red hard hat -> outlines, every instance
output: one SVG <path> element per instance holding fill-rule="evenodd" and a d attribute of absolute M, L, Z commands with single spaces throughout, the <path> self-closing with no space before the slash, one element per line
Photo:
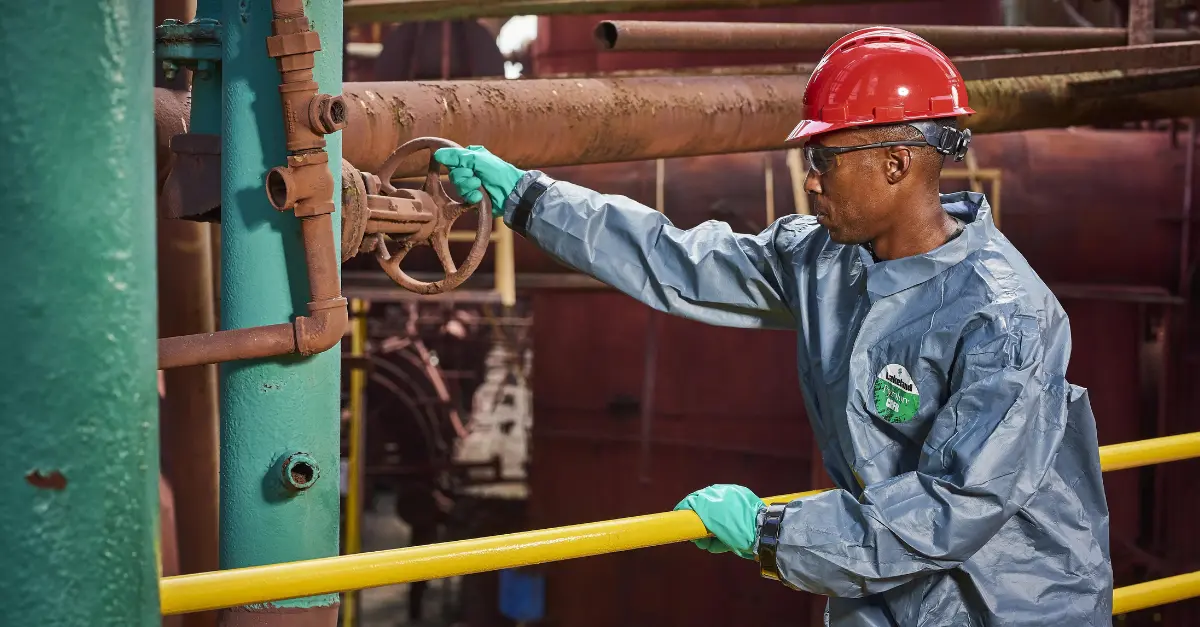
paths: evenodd
<path fill-rule="evenodd" d="M 845 128 L 875 124 L 889 124 L 974 114 L 967 104 L 967 93 L 964 80 L 949 58 L 921 37 L 899 28 L 880 26 L 860 30 L 847 34 L 829 47 L 809 79 L 804 96 L 804 118 L 786 138 L 790 141 Z"/>

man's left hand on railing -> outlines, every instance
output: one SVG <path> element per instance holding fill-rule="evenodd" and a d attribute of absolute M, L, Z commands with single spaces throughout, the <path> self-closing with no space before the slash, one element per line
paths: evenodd
<path fill-rule="evenodd" d="M 713 553 L 731 552 L 745 559 L 754 559 L 753 549 L 757 536 L 757 521 L 759 512 L 765 508 L 763 501 L 747 488 L 736 485 L 721 484 L 708 487 L 692 493 L 676 506 L 675 510 L 692 510 L 699 516 L 707 530 L 715 536 L 694 541 L 697 546 Z"/>

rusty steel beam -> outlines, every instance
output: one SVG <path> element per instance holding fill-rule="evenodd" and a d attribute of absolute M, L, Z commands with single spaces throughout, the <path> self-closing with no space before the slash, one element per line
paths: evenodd
<path fill-rule="evenodd" d="M 810 6 L 873 2 L 879 2 L 884 0 L 349 0 L 344 4 L 343 16 L 346 23 L 468 19 L 491 17 L 511 17 L 525 15 L 593 14 L 707 9 L 738 9 L 789 6 Z M 895 2 L 906 0 L 885 0 Z"/>
<path fill-rule="evenodd" d="M 800 118 L 805 81 L 792 76 L 742 76 L 614 79 L 583 79 L 450 82 L 346 83 L 344 91 L 349 119 L 344 135 L 344 157 L 357 167 L 369 171 L 377 169 L 400 143 L 417 136 L 439 136 L 464 144 L 481 144 L 522 168 L 681 157 L 785 148 L 783 139 Z M 1200 112 L 1200 89 L 1192 88 L 1097 100 L 1072 98 L 1069 89 L 1073 83 L 1118 77 L 1119 71 L 968 81 L 971 106 L 979 112 L 968 123 L 975 132 L 994 132 L 1192 116 Z M 418 155 L 397 168 L 397 177 L 420 175 L 425 164 Z"/>
<path fill-rule="evenodd" d="M 1133 46 L 1119 46 L 1075 50 L 958 57 L 951 59 L 966 80 L 982 80 L 1009 77 L 1066 74 L 1114 70 L 1155 69 L 1169 69 L 1200 66 L 1200 41 Z M 816 65 L 809 63 L 788 64 L 643 69 L 606 72 L 600 74 L 566 73 L 539 75 L 538 78 L 553 79 L 578 78 L 623 78 L 689 76 L 766 75 L 808 75 Z"/>
<path fill-rule="evenodd" d="M 620 20 L 600 22 L 595 31 L 595 37 L 602 48 L 614 51 L 715 51 L 790 50 L 821 51 L 847 33 L 870 26 L 859 24 L 816 24 L 685 22 Z M 1035 50 L 1063 50 L 1125 45 L 1128 35 L 1127 29 L 1115 28 L 906 25 L 900 27 L 919 35 L 948 53 L 973 53 L 1008 49 Z M 1182 29 L 1163 29 L 1152 34 L 1161 43 L 1196 39 L 1198 35 Z"/>
<path fill-rule="evenodd" d="M 1161 69 L 1200 66 L 1200 41 L 1130 46 L 1120 46 L 1064 51 L 968 57 L 954 59 L 955 64 L 966 80 L 983 80 L 996 78 L 1155 68 Z"/>

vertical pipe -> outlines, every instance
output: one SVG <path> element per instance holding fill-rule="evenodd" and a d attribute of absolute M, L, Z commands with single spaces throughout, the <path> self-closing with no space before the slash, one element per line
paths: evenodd
<path fill-rule="evenodd" d="M 357 361 L 350 373 L 349 392 L 350 409 L 348 471 L 346 506 L 345 554 L 361 553 L 361 524 L 363 508 L 363 487 L 364 465 L 363 453 L 365 441 L 364 434 L 366 390 L 366 370 L 361 361 L 366 353 L 367 319 L 368 304 L 360 299 L 352 299 L 350 303 L 351 309 L 351 342 L 350 353 Z M 342 627 L 352 627 L 356 624 L 358 594 L 354 591 L 346 591 L 343 603 L 341 621 Z"/>
<path fill-rule="evenodd" d="M 160 625 L 157 568 L 158 481 L 155 280 L 152 4 L 138 1 L 6 0 L 0 8 L 0 103 L 0 166 L 6 175 L 0 191 L 4 217 L 0 230 L 0 322 L 0 381 L 0 436 L 5 452 L 0 458 L 0 523 L 5 574 L 0 579 L 0 602 L 4 625 L 147 627 Z M 86 233 L 86 242 L 69 237 L 63 232 Z"/>
<path fill-rule="evenodd" d="M 1128 44 L 1133 45 L 1154 44 L 1155 14 L 1155 0 L 1130 0 L 1128 19 Z"/>
<path fill-rule="evenodd" d="M 217 367 L 205 365 L 163 371 L 165 386 L 160 429 L 162 471 L 169 481 L 175 509 L 175 537 L 187 539 L 178 545 L 178 564 L 180 574 L 207 572 L 218 569 L 218 452 Z M 164 337 L 216 331 L 211 228 L 210 224 L 159 218 L 157 224 L 159 335 Z M 220 132 L 219 84 L 208 72 L 193 80 L 195 90 L 188 129 L 197 133 L 215 134 Z M 188 21 L 196 17 L 197 0 L 155 0 L 155 24 L 169 18 Z M 176 619 L 182 627 L 215 627 L 216 612 L 184 614 Z M 216 17 L 211 1 L 203 0 L 205 17 Z"/>
<path fill-rule="evenodd" d="M 496 241 L 493 251 L 495 255 L 494 278 L 494 288 L 500 294 L 502 307 L 509 308 L 515 306 L 516 300 L 515 261 L 513 232 L 504 223 L 502 219 L 496 219 L 493 231 Z"/>
<path fill-rule="evenodd" d="M 336 555 L 339 547 L 340 351 L 330 350 L 308 357 L 298 355 L 223 364 L 220 369 L 221 444 L 220 567 L 225 569 Z M 267 169 L 285 164 L 284 124 L 278 87 L 281 80 L 275 61 L 267 56 L 266 38 L 271 35 L 272 6 L 269 0 L 221 0 L 221 19 L 224 29 L 222 81 L 222 231 L 221 328 L 239 328 L 287 322 L 294 311 L 304 311 L 310 295 L 299 219 L 272 209 L 263 185 Z M 264 626 L 331 627 L 337 623 L 338 596 L 324 595 L 220 612 L 221 627 Z M 333 0 L 310 0 L 304 3 L 310 22 L 319 33 L 322 49 L 315 56 L 315 78 L 323 93 L 341 93 L 342 4 Z M 340 178 L 341 133 L 327 136 L 329 161 Z M 297 473 L 285 472 L 289 459 Z M 332 195 L 340 211 L 340 194 Z"/>
<path fill-rule="evenodd" d="M 1181 212 L 1182 218 L 1180 244 L 1180 254 L 1178 294 L 1186 298 L 1188 293 L 1189 273 L 1190 266 L 1191 220 L 1195 181 L 1195 163 L 1197 135 L 1197 118 L 1189 118 L 1188 144 L 1185 155 L 1185 173 Z"/>

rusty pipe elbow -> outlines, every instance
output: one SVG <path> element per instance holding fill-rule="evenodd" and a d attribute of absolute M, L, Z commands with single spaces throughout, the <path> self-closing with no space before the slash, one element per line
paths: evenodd
<path fill-rule="evenodd" d="M 328 167 L 328 153 L 321 151 L 288 156 L 288 165 L 272 168 L 266 175 L 265 184 L 269 200 L 274 208 L 283 212 L 291 207 L 298 217 L 307 217 L 333 212 L 335 208 L 332 200 L 334 189 L 334 178 Z"/>
<path fill-rule="evenodd" d="M 296 344 L 299 352 L 304 355 L 311 355 L 323 352 L 339 344 L 348 326 L 348 314 L 347 301 L 343 296 L 327 300 L 311 302 L 309 306 L 311 317 L 297 317 L 295 321 Z"/>

